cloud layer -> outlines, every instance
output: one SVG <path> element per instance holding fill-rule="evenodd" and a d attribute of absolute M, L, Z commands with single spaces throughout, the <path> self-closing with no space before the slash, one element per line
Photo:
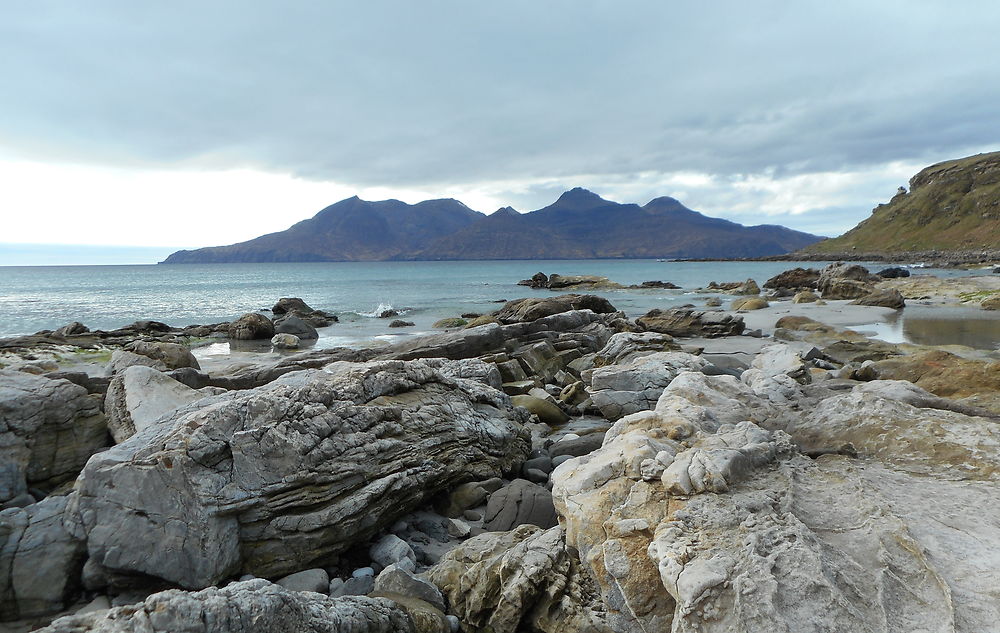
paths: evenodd
<path fill-rule="evenodd" d="M 655 195 L 674 195 L 693 208 L 748 223 L 773 222 L 826 233 L 847 229 L 924 164 L 999 146 L 1000 40 L 995 36 L 1000 10 L 995 3 L 878 2 L 794 3 L 783 1 L 698 3 L 574 1 L 482 3 L 429 0 L 358 3 L 131 2 L 7 4 L 0 22 L 0 60 L 6 89 L 0 104 L 0 142 L 9 158 L 54 164 L 81 163 L 131 169 L 202 171 L 241 169 L 336 184 L 336 189 L 457 195 L 471 206 L 513 204 L 523 210 L 541 207 L 570 185 L 588 186 L 612 198 L 642 202 Z"/>

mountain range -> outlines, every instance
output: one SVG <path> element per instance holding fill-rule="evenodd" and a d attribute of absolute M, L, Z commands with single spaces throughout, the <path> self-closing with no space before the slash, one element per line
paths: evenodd
<path fill-rule="evenodd" d="M 694 212 L 672 197 L 659 197 L 642 206 L 609 201 L 586 189 L 576 188 L 562 194 L 552 205 L 523 215 L 508 206 L 486 216 L 453 199 L 429 200 L 412 205 L 396 200 L 371 202 L 352 197 L 334 204 L 287 229 L 231 245 L 177 251 L 160 263 L 301 262 L 332 261 L 545 259 L 632 258 L 737 258 L 776 255 L 798 250 L 823 238 L 775 225 L 746 226 Z"/>

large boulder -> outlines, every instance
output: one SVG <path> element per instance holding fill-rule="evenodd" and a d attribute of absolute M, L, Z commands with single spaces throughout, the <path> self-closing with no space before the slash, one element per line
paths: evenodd
<path fill-rule="evenodd" d="M 229 338 L 236 340 L 246 340 L 269 339 L 275 334 L 274 325 L 270 319 L 263 315 L 258 313 L 246 313 L 228 325 L 228 332 Z"/>
<path fill-rule="evenodd" d="M 817 282 L 817 287 L 824 299 L 856 299 L 867 295 L 873 292 L 875 283 L 882 279 L 876 275 L 872 275 L 864 266 L 842 262 L 837 262 L 824 267 Z"/>
<path fill-rule="evenodd" d="M 534 321 L 540 318 L 574 310 L 590 310 L 595 313 L 605 314 L 618 312 L 606 298 L 587 294 L 566 294 L 554 297 L 544 298 L 531 298 L 519 299 L 508 302 L 493 315 L 501 322 L 505 324 Z"/>
<path fill-rule="evenodd" d="M 387 361 L 363 363 L 336 362 L 322 370 L 296 371 L 256 389 L 226 393 L 188 405 L 90 460 L 77 484 L 79 500 L 69 517 L 86 538 L 90 559 L 113 575 L 147 574 L 190 589 L 208 586 L 239 572 L 272 577 L 323 565 L 354 544 L 367 539 L 428 498 L 463 481 L 496 477 L 524 461 L 531 438 L 522 425 L 528 418 L 505 395 L 470 375 L 500 381 L 496 367 L 477 361 L 430 360 L 419 362 Z"/>
<path fill-rule="evenodd" d="M 230 584 L 222 588 L 212 587 L 196 592 L 169 590 L 151 595 L 142 602 L 108 610 L 60 618 L 40 631 L 46 633 L 256 633 L 265 631 L 276 633 L 417 633 L 412 620 L 401 606 L 388 599 L 351 596 L 332 598 L 317 593 L 291 591 L 262 579 L 255 579 Z"/>
<path fill-rule="evenodd" d="M 643 356 L 639 356 L 623 364 L 601 367 L 593 370 L 589 392 L 594 404 L 607 419 L 614 420 L 631 413 L 652 409 L 665 388 L 679 374 L 685 371 L 698 370 L 710 364 L 702 358 L 683 352 L 659 352 Z"/>
<path fill-rule="evenodd" d="M 466 631 L 501 633 L 516 633 L 520 631 L 535 631 L 543 633 L 560 633 L 574 631 L 593 633 L 612 633 L 604 620 L 598 593 L 574 554 L 566 548 L 563 530 L 557 526 L 547 529 L 525 525 L 511 531 L 485 534 L 472 538 L 446 554 L 426 575 L 447 597 L 453 613 L 459 617 Z"/>
<path fill-rule="evenodd" d="M 283 316 L 295 316 L 315 328 L 325 327 L 339 321 L 338 317 L 331 313 L 314 309 L 306 304 L 302 298 L 280 298 L 271 310 L 276 322 Z"/>
<path fill-rule="evenodd" d="M 67 497 L 50 497 L 24 508 L 12 508 L 0 512 L 0 621 L 27 618 L 58 612 L 71 602 L 79 590 L 80 573 L 85 557 L 85 545 L 70 534 L 63 525 L 63 514 L 68 501 Z"/>
<path fill-rule="evenodd" d="M 767 280 L 762 286 L 767 289 L 787 289 L 791 290 L 808 289 L 815 289 L 820 276 L 820 271 L 811 268 L 807 268 L 796 267 L 796 268 L 784 271 Z"/>
<path fill-rule="evenodd" d="M 63 379 L 53 379 L 11 370 L 0 370 L 0 504 L 25 495 L 29 486 L 46 491 L 75 478 L 89 458 L 110 444 L 105 418 L 100 409 L 101 400 L 98 394 L 89 394 L 85 388 Z"/>
<path fill-rule="evenodd" d="M 193 389 L 152 368 L 144 366 L 132 366 L 114 376 L 109 386 L 105 400 L 105 407 L 108 428 L 116 442 L 120 443 L 147 427 L 164 415 L 182 406 L 208 396 L 210 393 Z"/>
<path fill-rule="evenodd" d="M 636 323 L 645 330 L 666 334 L 677 337 L 706 337 L 710 338 L 742 334 L 745 327 L 742 317 L 720 312 L 709 312 L 680 308 L 667 310 L 653 309 L 643 316 L 636 319 Z"/>

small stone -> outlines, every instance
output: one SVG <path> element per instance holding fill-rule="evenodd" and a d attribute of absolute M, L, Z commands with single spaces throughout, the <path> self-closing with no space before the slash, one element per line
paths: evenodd
<path fill-rule="evenodd" d="M 451 518 L 453 519 L 448 519 L 448 531 L 449 535 L 458 538 L 467 538 L 472 528 L 466 522 L 459 519 Z"/>
<path fill-rule="evenodd" d="M 540 470 L 534 469 L 527 469 L 524 474 L 525 479 L 534 483 L 541 484 L 545 484 L 548 482 L 549 478 L 548 474 Z"/>
<path fill-rule="evenodd" d="M 330 581 L 328 595 L 333 598 L 336 598 L 345 595 L 345 581 L 340 578 L 334 578 Z"/>
<path fill-rule="evenodd" d="M 271 339 L 271 343 L 273 347 L 280 349 L 297 349 L 300 345 L 300 341 L 299 337 L 293 334 L 285 333 L 277 333 Z"/>
<path fill-rule="evenodd" d="M 366 576 L 358 578 L 351 578 L 345 581 L 343 587 L 343 595 L 367 595 L 374 589 L 375 581 L 374 577 L 370 576 Z"/>
<path fill-rule="evenodd" d="M 397 566 L 393 565 L 386 568 L 374 581 L 374 588 L 377 592 L 398 594 L 415 598 L 422 600 L 443 611 L 446 609 L 444 599 L 439 589 L 431 582 Z"/>
<path fill-rule="evenodd" d="M 461 629 L 461 622 L 457 616 L 448 614 L 450 615 L 446 615 L 446 618 L 450 627 L 451 633 L 458 633 Z"/>
<path fill-rule="evenodd" d="M 373 568 L 369 566 L 370 567 L 363 567 L 356 569 L 352 572 L 352 578 L 359 578 L 367 576 L 375 577 L 375 572 Z"/>
<path fill-rule="evenodd" d="M 463 514 L 464 518 L 470 521 L 482 521 L 482 512 L 475 510 L 466 510 Z"/>

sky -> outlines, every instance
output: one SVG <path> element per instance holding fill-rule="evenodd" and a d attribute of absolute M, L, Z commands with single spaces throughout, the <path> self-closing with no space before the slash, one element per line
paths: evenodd
<path fill-rule="evenodd" d="M 84 247 L 150 247 L 121 257 L 237 242 L 282 229 L 343 198 L 419 200 L 451 196 L 486 214 L 507 204 L 526 212 L 550 204 L 564 190 L 580 185 L 614 201 L 643 203 L 666 194 L 703 213 L 747 224 L 779 224 L 822 235 L 837 235 L 854 226 L 920 169 L 935 162 L 1000 148 L 1000 4 L 993 2 L 881 1 L 822 3 L 780 0 L 693 2 L 568 0 L 479 3 L 458 1 L 287 2 L 0 2 L 0 262 L 23 261 L 28 244 L 66 244 Z"/>

